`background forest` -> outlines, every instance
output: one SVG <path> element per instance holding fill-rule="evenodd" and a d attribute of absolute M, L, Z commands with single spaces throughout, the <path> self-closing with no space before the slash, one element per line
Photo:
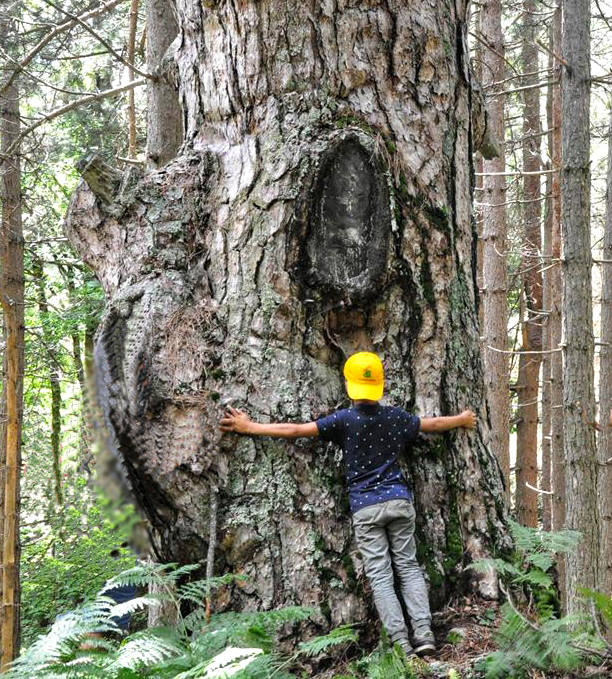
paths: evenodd
<path fill-rule="evenodd" d="M 166 106 L 156 124 L 146 117 L 156 93 L 149 74 L 156 73 L 176 99 L 172 70 L 148 42 L 166 20 L 161 43 L 173 40 L 178 27 L 169 3 L 5 0 L 0 8 L 0 80 L 2 204 L 1 283 L 4 315 L 2 420 L 3 588 L 2 667 L 25 651 L 9 676 L 208 677 L 227 676 L 464 676 L 607 676 L 611 672 L 612 578 L 612 200 L 612 4 L 607 0 L 592 3 L 488 0 L 470 3 L 467 37 L 472 67 L 487 109 L 488 150 L 474 153 L 473 207 L 481 348 L 490 422 L 490 445 L 503 472 L 513 548 L 469 567 L 484 572 L 496 569 L 501 585 L 500 604 L 457 591 L 436 616 L 442 655 L 428 667 L 419 660 L 408 664 L 383 641 L 376 649 L 359 626 L 305 625 L 316 613 L 297 606 L 266 613 L 211 613 L 211 590 L 222 591 L 234 578 L 212 578 L 211 568 L 190 586 L 184 582 L 191 570 L 155 566 L 154 552 L 133 538 L 147 525 L 115 479 L 116 469 L 105 459 L 94 395 L 94 338 L 106 303 L 103 288 L 69 243 L 63 225 L 70 200 L 93 153 L 114 169 L 157 169 L 177 154 L 176 122 L 162 145 Z M 143 596 L 131 605 L 133 633 L 121 642 L 101 639 L 83 647 L 83 639 L 118 612 L 99 596 L 106 581 L 137 584 Z M 22 393 L 21 451 L 12 434 L 11 410 Z M 155 592 L 167 591 L 177 616 L 160 615 Z M 251 652 L 216 662 L 226 647 L 248 648 Z M 5 518 L 17 515 L 18 536 Z M 291 636 L 305 635 L 297 646 L 286 643 Z M 87 601 L 85 613 L 69 614 Z M 67 613 L 63 628 L 53 621 Z M 135 549 L 143 559 L 135 568 Z M 571 140 L 572 130 L 586 133 Z"/>

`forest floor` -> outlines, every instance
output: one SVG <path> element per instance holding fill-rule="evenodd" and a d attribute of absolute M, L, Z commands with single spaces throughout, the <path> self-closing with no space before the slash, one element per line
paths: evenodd
<path fill-rule="evenodd" d="M 483 673 L 475 671 L 475 666 L 489 654 L 497 649 L 495 637 L 500 618 L 499 602 L 464 597 L 451 602 L 442 610 L 434 614 L 432 624 L 437 641 L 437 651 L 435 655 L 422 659 L 411 659 L 412 673 L 408 671 L 404 677 L 414 677 L 426 679 L 482 679 Z M 612 678 L 612 666 L 589 666 L 578 672 L 545 673 L 536 669 L 531 670 L 523 679 L 587 679 Z M 354 676 L 352 665 L 356 661 L 354 656 L 338 663 L 324 671 L 320 669 L 312 674 L 320 679 L 334 679 Z M 388 677 L 387 679 L 403 679 L 400 677 Z M 519 679 L 517 676 L 508 679 Z"/>

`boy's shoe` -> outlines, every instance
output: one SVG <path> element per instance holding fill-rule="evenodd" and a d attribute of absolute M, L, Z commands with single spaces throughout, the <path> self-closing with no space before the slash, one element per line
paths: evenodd
<path fill-rule="evenodd" d="M 434 633 L 429 629 L 421 629 L 413 635 L 414 651 L 417 655 L 428 655 L 436 651 Z"/>
<path fill-rule="evenodd" d="M 410 643 L 408 639 L 399 639 L 394 642 L 394 644 L 401 648 L 407 658 L 415 654 L 415 652 Z"/>

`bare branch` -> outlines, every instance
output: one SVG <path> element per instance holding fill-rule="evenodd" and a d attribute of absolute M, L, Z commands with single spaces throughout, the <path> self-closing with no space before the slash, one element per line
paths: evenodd
<path fill-rule="evenodd" d="M 552 50 L 551 50 L 549 46 L 538 40 L 535 40 L 536 44 L 555 59 L 562 64 L 568 68 L 569 68 L 569 64 L 561 57 Z"/>
<path fill-rule="evenodd" d="M 74 27 L 78 22 L 75 20 L 69 20 L 55 27 L 38 43 L 29 52 L 22 60 L 19 67 L 13 70 L 5 83 L 0 88 L 0 96 L 2 96 L 9 88 L 18 74 L 33 60 L 36 55 L 40 53 L 49 42 L 62 33 Z M 109 2 L 103 3 L 98 7 L 81 15 L 79 19 L 82 21 L 99 15 L 111 10 L 126 0 L 110 0 Z"/>
<path fill-rule="evenodd" d="M 559 167 L 554 169 L 548 169 L 536 171 L 527 172 L 517 171 L 499 172 L 477 173 L 473 173 L 477 176 L 514 176 L 518 177 L 534 175 L 551 174 L 559 171 Z"/>
<path fill-rule="evenodd" d="M 554 493 L 553 491 L 543 490 L 545 489 L 540 489 L 531 485 L 529 482 L 525 482 L 526 487 L 538 493 L 542 494 L 553 495 Z"/>
<path fill-rule="evenodd" d="M 20 135 L 0 158 L 6 160 L 10 157 L 11 153 L 15 150 L 23 138 L 42 125 L 82 105 L 104 98 L 116 95 L 147 83 L 146 78 L 142 78 L 123 85 L 119 87 L 92 94 L 72 102 L 47 114 L 25 129 Z"/>
<path fill-rule="evenodd" d="M 74 15 L 49 0 L 42 0 L 48 5 L 67 16 L 81 26 L 93 36 L 97 40 L 119 61 L 142 77 L 149 78 L 155 81 L 156 77 L 140 69 L 119 54 L 102 36 L 84 22 L 81 18 L 76 15 Z"/>
<path fill-rule="evenodd" d="M 554 79 L 531 84 L 503 91 L 495 94 L 495 96 L 502 95 L 506 95 L 520 92 L 533 89 L 546 87 L 552 85 L 560 83 L 558 79 Z"/>
<path fill-rule="evenodd" d="M 564 349 L 561 346 L 555 349 L 545 350 L 505 350 L 499 349 L 489 345 L 485 348 L 499 353 L 514 355 L 518 355 L 525 354 L 523 355 L 538 354 L 547 354 L 556 353 L 561 351 Z"/>

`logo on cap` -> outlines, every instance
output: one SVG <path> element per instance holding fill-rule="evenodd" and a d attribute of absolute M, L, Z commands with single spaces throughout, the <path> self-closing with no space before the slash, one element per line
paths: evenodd
<path fill-rule="evenodd" d="M 363 377 L 367 379 L 371 379 L 372 376 L 371 371 L 370 369 L 366 369 L 363 373 Z"/>

